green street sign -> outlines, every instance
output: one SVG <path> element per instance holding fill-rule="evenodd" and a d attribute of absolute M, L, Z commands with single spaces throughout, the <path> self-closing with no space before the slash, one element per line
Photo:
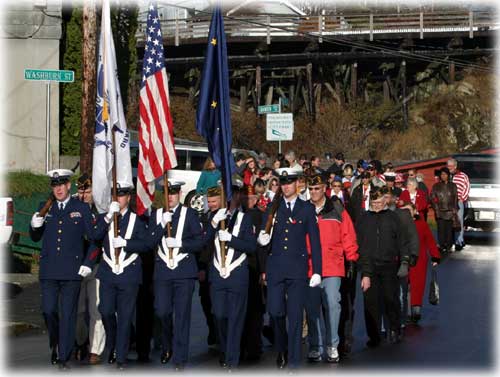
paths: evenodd
<path fill-rule="evenodd" d="M 66 70 L 50 70 L 28 69 L 24 69 L 24 80 L 41 81 L 46 81 L 67 82 L 74 82 L 74 71 Z"/>
<path fill-rule="evenodd" d="M 280 108 L 279 104 L 275 104 L 271 105 L 268 105 L 258 106 L 258 113 L 259 115 L 263 114 L 274 113 L 280 113 Z"/>

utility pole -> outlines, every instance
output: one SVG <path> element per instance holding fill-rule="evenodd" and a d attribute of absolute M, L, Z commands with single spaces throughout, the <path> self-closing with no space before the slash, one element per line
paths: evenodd
<path fill-rule="evenodd" d="M 82 121 L 80 147 L 80 169 L 81 173 L 86 173 L 90 175 L 92 170 L 92 160 L 94 139 L 95 119 L 96 83 L 96 53 L 97 37 L 96 0 L 88 0 L 83 2 L 83 32 L 82 55 L 83 70 L 82 79 Z"/>

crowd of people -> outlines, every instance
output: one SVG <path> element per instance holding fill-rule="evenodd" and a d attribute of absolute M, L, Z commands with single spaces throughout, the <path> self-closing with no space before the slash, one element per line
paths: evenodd
<path fill-rule="evenodd" d="M 232 197 L 228 203 L 223 202 L 219 172 L 208 158 L 196 189 L 181 202 L 183 182 L 168 179 L 168 201 L 163 208 L 151 208 L 145 216 L 137 216 L 132 209 L 133 187 L 119 182 L 117 186 L 117 201 L 112 202 L 107 213 L 99 215 L 92 201 L 92 182 L 86 174 L 79 178 L 77 195 L 70 196 L 70 171 L 60 169 L 49 172 L 54 200 L 47 213 L 40 209 L 31 217 L 30 232 L 33 241 L 43 240 L 40 262 L 42 309 L 49 333 L 52 363 L 66 369 L 72 356 L 93 364 L 105 362 L 126 368 L 131 342 L 135 345 L 139 362 L 150 362 L 152 344 L 161 349 L 160 363 L 172 362 L 179 371 L 188 363 L 192 299 L 196 283 L 208 330 L 207 346 L 218 346 L 220 366 L 233 371 L 243 360 L 255 364 L 262 357 L 264 337 L 275 347 L 277 367 L 295 369 L 302 364 L 302 340 L 307 339 L 307 361 L 337 363 L 350 354 L 353 342 L 354 305 L 357 287 L 361 286 L 368 347 L 377 347 L 385 339 L 394 345 L 403 339 L 405 327 L 420 321 L 428 265 L 436 266 L 444 255 L 464 248 L 463 216 L 469 189 L 468 179 L 452 158 L 436 173 L 435 183 L 429 190 L 421 174 L 413 168 L 403 175 L 390 163 L 360 160 L 353 164 L 346 162 L 342 153 L 337 153 L 331 167 L 324 166 L 319 156 L 296 155 L 289 151 L 272 159 L 262 152 L 257 159 L 241 154 L 235 157 L 236 169 L 232 183 Z M 437 223 L 437 243 L 427 221 L 431 207 Z"/>

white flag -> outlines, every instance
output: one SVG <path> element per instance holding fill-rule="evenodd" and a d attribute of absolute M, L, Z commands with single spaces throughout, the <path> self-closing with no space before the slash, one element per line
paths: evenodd
<path fill-rule="evenodd" d="M 130 139 L 125 119 L 117 74 L 116 57 L 110 20 L 110 11 L 109 0 L 103 0 L 102 16 L 97 71 L 97 86 L 95 140 L 93 156 L 93 169 L 92 173 L 93 189 L 93 198 L 99 213 L 107 212 L 111 200 L 112 168 L 115 160 L 113 155 L 112 146 L 113 131 L 115 131 L 115 143 L 117 167 L 116 165 L 117 182 L 132 185 L 132 174 L 129 143 Z"/>

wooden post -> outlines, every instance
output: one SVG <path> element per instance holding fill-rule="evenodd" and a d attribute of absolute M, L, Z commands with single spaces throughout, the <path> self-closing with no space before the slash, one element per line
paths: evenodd
<path fill-rule="evenodd" d="M 80 172 L 83 173 L 91 174 L 95 124 L 96 73 L 96 37 L 97 29 L 95 0 L 90 0 L 83 3 L 83 28 L 82 61 L 83 68 L 82 79 L 82 113 L 81 119 L 82 123 L 80 141 Z"/>
<path fill-rule="evenodd" d="M 473 37 L 473 12 L 471 9 L 469 12 L 469 38 L 472 39 Z"/>
<path fill-rule="evenodd" d="M 177 8 L 175 11 L 175 46 L 179 46 L 179 21 L 178 17 L 179 15 L 179 11 Z"/>
<path fill-rule="evenodd" d="M 115 131 L 116 130 L 112 129 L 112 145 L 113 155 L 112 178 L 112 201 L 117 201 L 117 179 L 116 166 L 117 162 L 116 147 L 116 142 Z M 113 223 L 114 225 L 113 229 L 115 238 L 118 237 L 118 213 L 113 213 Z M 120 251 L 119 247 L 114 249 L 115 261 L 116 268 L 119 264 L 119 257 Z"/>
<path fill-rule="evenodd" d="M 271 18 L 268 14 L 267 19 L 267 30 L 266 43 L 269 45 L 271 42 L 270 27 L 271 19 Z"/>
<path fill-rule="evenodd" d="M 357 62 L 354 62 L 351 67 L 351 93 L 352 101 L 355 101 L 357 97 Z"/>
<path fill-rule="evenodd" d="M 257 106 L 255 110 L 257 114 L 258 112 L 258 106 L 260 105 L 261 93 L 261 68 L 262 67 L 258 66 L 256 68 L 256 88 Z"/>
<path fill-rule="evenodd" d="M 370 41 L 373 41 L 373 13 L 370 13 L 369 18 L 370 37 Z"/>
<path fill-rule="evenodd" d="M 423 33 L 424 21 L 424 17 L 422 9 L 420 12 L 420 39 L 423 39 Z"/>
<path fill-rule="evenodd" d="M 313 120 L 315 120 L 314 98 L 313 86 L 312 79 L 312 63 L 308 63 L 306 67 L 306 71 L 308 84 L 308 96 L 310 115 Z"/>
<path fill-rule="evenodd" d="M 408 114 L 406 96 L 406 83 L 406 64 L 405 60 L 402 61 L 401 72 L 401 78 L 402 92 L 403 104 L 402 108 L 403 112 L 403 120 L 404 130 L 408 129 Z"/>
<path fill-rule="evenodd" d="M 220 241 L 221 255 L 221 267 L 223 275 L 225 275 L 225 271 L 226 269 L 225 265 L 226 259 L 226 248 L 225 241 Z M 222 180 L 221 189 L 221 203 L 223 207 L 223 208 L 229 208 L 226 202 L 226 197 L 224 187 L 224 183 Z M 221 220 L 220 225 L 221 230 L 225 230 L 226 228 L 225 220 Z"/>
<path fill-rule="evenodd" d="M 271 84 L 268 89 L 268 94 L 267 92 L 266 100 L 265 104 L 267 105 L 271 105 L 272 104 L 273 92 L 273 88 L 274 90 L 273 84 Z"/>
<path fill-rule="evenodd" d="M 248 95 L 247 97 L 248 92 L 247 91 L 247 87 L 245 81 L 246 81 L 244 77 L 243 79 L 239 79 L 241 80 L 240 85 L 240 111 L 241 113 L 245 113 L 246 111 L 246 106 Z"/>
<path fill-rule="evenodd" d="M 449 80 L 452 85 L 455 81 L 455 64 L 453 61 L 449 63 Z"/>

